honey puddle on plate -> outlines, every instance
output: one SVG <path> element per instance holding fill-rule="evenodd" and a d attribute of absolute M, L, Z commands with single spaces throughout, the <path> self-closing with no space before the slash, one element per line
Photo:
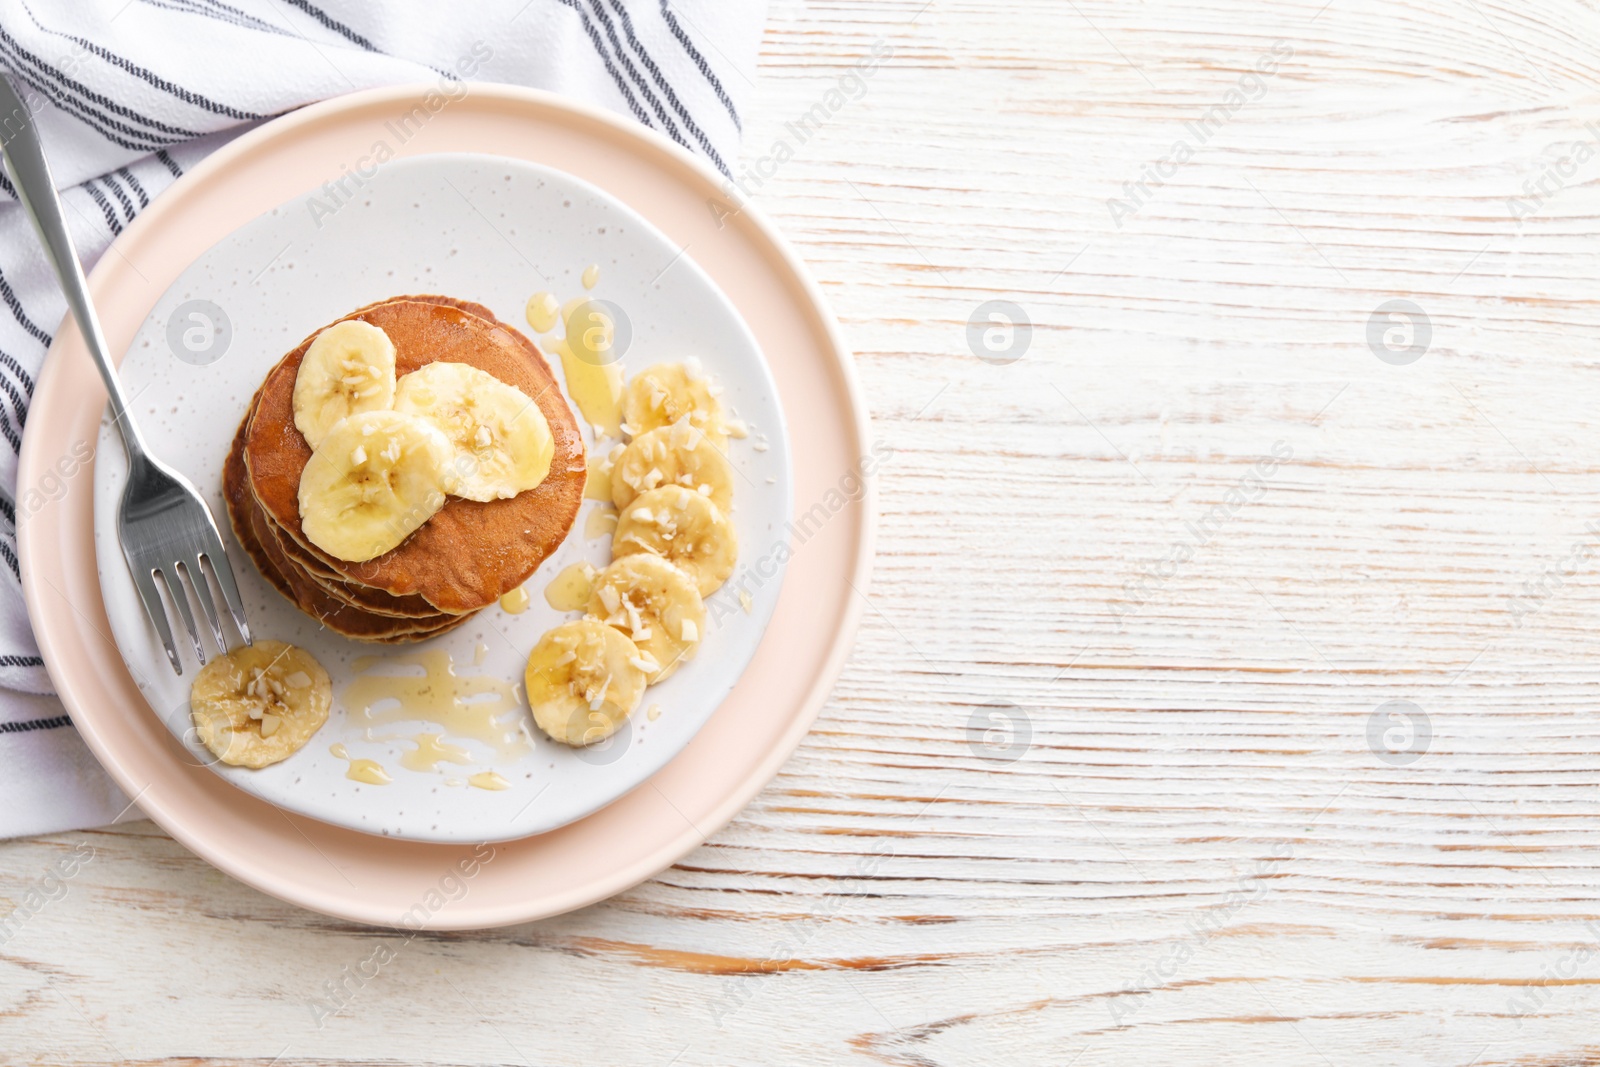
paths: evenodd
<path fill-rule="evenodd" d="M 528 609 L 530 602 L 530 596 L 524 587 L 520 586 L 502 595 L 499 599 L 499 606 L 509 614 L 520 614 Z"/>
<path fill-rule="evenodd" d="M 485 771 L 471 775 L 468 779 L 468 785 L 485 790 L 496 791 L 510 789 L 510 783 L 495 771 Z"/>
<path fill-rule="evenodd" d="M 525 310 L 527 322 L 541 337 L 542 347 L 560 357 L 568 395 L 597 434 L 620 439 L 624 378 L 618 352 L 612 349 L 617 339 L 615 317 L 607 303 L 582 295 L 561 304 L 553 293 L 542 290 L 531 295 Z M 598 264 L 590 264 L 581 274 L 584 290 L 593 290 L 601 277 Z M 565 335 L 558 339 L 552 335 L 559 322 Z"/>
<path fill-rule="evenodd" d="M 599 434 L 620 439 L 623 380 L 622 367 L 612 350 L 615 337 L 613 317 L 603 305 L 584 296 L 570 301 L 560 309 L 561 319 L 565 325 L 565 336 L 550 345 L 560 357 L 569 394 L 583 416 Z"/>
<path fill-rule="evenodd" d="M 530 326 L 538 333 L 542 334 L 551 332 L 557 323 L 560 313 L 560 304 L 554 294 L 547 292 L 538 292 L 531 297 L 526 308 L 526 316 Z"/>
<path fill-rule="evenodd" d="M 614 438 L 620 437 L 622 386 L 622 372 L 616 364 L 602 365 L 586 362 L 583 357 L 574 353 L 565 340 L 558 340 L 552 346 L 561 359 L 569 393 L 583 416 L 594 428 L 597 433 Z"/>
<path fill-rule="evenodd" d="M 619 516 L 617 510 L 611 507 L 600 507 L 591 511 L 585 523 L 585 540 L 592 540 L 612 535 L 616 528 Z"/>
<path fill-rule="evenodd" d="M 400 764 L 410 770 L 420 772 L 438 771 L 440 763 L 467 764 L 474 762 L 470 753 L 464 748 L 445 741 L 442 733 L 420 733 L 410 739 L 417 747 L 401 756 Z"/>
<path fill-rule="evenodd" d="M 344 688 L 343 699 L 350 722 L 369 731 L 376 727 L 405 722 L 421 722 L 438 727 L 441 733 L 455 738 L 475 740 L 493 749 L 501 759 L 514 760 L 532 749 L 520 728 L 521 706 L 515 691 L 510 683 L 487 675 L 457 675 L 449 651 L 437 649 L 402 655 L 361 657 L 352 664 L 358 676 Z M 406 673 L 396 673 L 395 668 L 407 668 Z"/>
<path fill-rule="evenodd" d="M 376 785 L 390 784 L 393 780 L 384 768 L 378 762 L 368 759 L 351 757 L 343 743 L 334 743 L 328 751 L 338 759 L 349 761 L 345 777 L 360 782 Z"/>
<path fill-rule="evenodd" d="M 612 503 L 612 474 L 614 465 L 609 455 L 602 455 L 596 450 L 591 452 L 588 458 L 587 473 L 584 495 L 585 499 L 600 500 L 608 504 Z"/>
<path fill-rule="evenodd" d="M 593 591 L 593 582 L 596 572 L 592 564 L 580 562 L 568 566 L 555 576 L 545 590 L 545 599 L 552 608 L 559 611 L 580 611 L 586 608 Z"/>

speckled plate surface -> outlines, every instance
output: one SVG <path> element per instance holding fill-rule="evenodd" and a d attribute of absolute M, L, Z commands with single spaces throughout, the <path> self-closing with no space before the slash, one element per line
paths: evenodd
<path fill-rule="evenodd" d="M 197 761 L 238 787 L 287 810 L 364 832 L 435 843 L 497 841 L 544 832 L 589 814 L 644 782 L 685 746 L 733 687 L 758 645 L 782 587 L 783 561 L 768 550 L 787 525 L 792 491 L 787 442 L 775 385 L 749 328 L 692 257 L 627 206 L 588 183 L 553 168 L 486 154 L 436 154 L 388 162 L 370 175 L 291 199 L 229 234 L 193 262 L 153 305 L 120 368 L 151 449 L 202 487 L 222 523 L 221 467 L 238 422 L 267 371 L 309 333 L 355 308 L 397 294 L 440 293 L 487 305 L 502 321 L 529 332 L 523 310 L 534 291 L 551 291 L 563 300 L 586 292 L 581 277 L 590 263 L 600 268 L 592 295 L 620 310 L 616 349 L 626 375 L 658 362 L 697 358 L 725 389 L 722 399 L 752 430 L 728 450 L 737 475 L 733 519 L 742 546 L 740 569 L 708 602 L 708 631 L 697 657 L 645 694 L 644 702 L 611 739 L 583 750 L 552 742 L 533 726 L 519 686 L 528 651 L 545 630 L 577 614 L 555 612 L 541 594 L 553 576 L 573 561 L 608 562 L 610 533 L 588 528 L 589 512 L 609 506 L 589 500 L 566 542 L 526 584 L 532 607 L 518 615 L 491 606 L 448 634 L 407 646 L 378 645 L 341 638 L 279 596 L 229 536 L 229 548 L 254 633 L 300 645 L 316 654 L 334 680 L 330 720 L 303 750 L 261 771 L 227 766 L 211 758 L 192 730 L 187 692 L 199 663 L 186 648 L 184 677 L 173 674 L 142 607 L 116 540 L 116 513 L 126 475 L 126 460 L 108 418 L 100 429 L 94 487 L 97 560 L 111 632 L 149 707 Z M 439 685 L 454 684 L 438 668 L 445 655 L 457 677 L 477 676 L 502 690 L 471 697 L 491 701 L 499 741 L 464 735 L 409 713 L 377 727 L 360 717 L 350 687 L 359 676 L 420 674 L 432 663 Z M 422 734 L 440 734 L 472 759 L 418 770 L 404 766 Z M 381 785 L 348 777 L 349 759 L 372 760 L 392 779 Z M 381 717 L 399 701 L 374 707 Z"/>
<path fill-rule="evenodd" d="M 91 480 L 78 464 L 99 433 L 106 397 L 75 326 L 62 324 L 35 391 L 19 468 L 20 491 L 37 490 L 34 504 L 18 509 L 23 586 L 35 632 L 59 694 L 93 754 L 141 810 L 186 847 L 240 881 L 285 900 L 352 921 L 417 929 L 468 929 L 524 922 L 578 908 L 624 890 L 677 861 L 722 827 L 774 776 L 808 731 L 848 656 L 870 576 L 875 474 L 893 453 L 869 444 L 866 410 L 835 321 L 805 268 L 759 208 L 734 202 L 716 171 L 636 123 L 544 93 L 504 86 L 474 85 L 395 151 L 401 158 L 444 152 L 485 152 L 558 167 L 607 191 L 690 252 L 746 321 L 767 360 L 792 431 L 804 439 L 791 453 L 796 534 L 785 582 L 763 639 L 737 684 L 687 746 L 638 788 L 582 819 L 547 833 L 496 844 L 435 844 L 375 836 L 297 815 L 235 788 L 197 763 L 146 705 L 113 641 L 96 568 Z M 210 247 L 263 212 L 339 176 L 388 133 L 388 123 L 419 106 L 432 86 L 418 85 L 365 92 L 306 108 L 263 125 L 209 157 L 145 210 L 100 260 L 89 280 L 112 351 L 126 352 L 163 293 Z M 746 558 L 760 559 L 770 546 L 746 546 Z"/>

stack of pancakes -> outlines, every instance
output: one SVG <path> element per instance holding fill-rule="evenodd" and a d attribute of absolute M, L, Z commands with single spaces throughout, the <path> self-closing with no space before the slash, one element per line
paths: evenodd
<path fill-rule="evenodd" d="M 357 639 L 390 643 L 420 640 L 448 631 L 525 581 L 564 540 L 579 510 L 586 480 L 586 456 L 578 426 L 541 354 L 525 336 L 499 322 L 486 307 L 443 296 L 402 296 L 362 308 L 349 315 L 384 330 L 396 348 L 396 374 L 401 377 L 435 360 L 471 364 L 523 392 L 538 405 L 550 427 L 555 452 L 547 479 L 513 498 L 484 503 L 451 496 L 439 511 L 395 549 L 360 564 L 339 560 L 312 546 L 301 528 L 298 504 L 300 477 L 313 451 L 295 425 L 292 398 L 300 363 L 316 334 L 309 337 L 274 367 L 255 395 L 236 434 L 224 468 L 224 493 L 235 535 L 261 572 L 281 593 L 335 632 Z"/>

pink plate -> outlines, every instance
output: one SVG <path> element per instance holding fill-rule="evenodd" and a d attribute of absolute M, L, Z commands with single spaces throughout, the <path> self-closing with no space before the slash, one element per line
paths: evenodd
<path fill-rule="evenodd" d="M 212 244 L 264 211 L 344 173 L 380 139 L 398 156 L 446 152 L 485 152 L 554 166 L 590 181 L 638 210 L 695 258 L 738 308 L 766 355 L 796 440 L 793 556 L 776 612 L 750 668 L 689 747 L 644 785 L 590 817 L 546 835 L 474 848 L 410 843 L 376 837 L 293 816 L 233 788 L 191 759 L 147 707 L 110 639 L 94 561 L 91 476 L 80 470 L 66 493 L 19 519 L 24 590 L 43 654 L 66 708 L 99 761 L 149 816 L 186 847 L 248 885 L 308 908 L 363 923 L 435 929 L 483 928 L 543 918 L 602 900 L 667 868 L 731 819 L 780 768 L 816 716 L 849 650 L 870 565 L 873 508 L 865 410 L 836 324 L 803 265 L 759 210 L 730 203 L 714 170 L 658 135 L 604 112 L 537 91 L 475 84 L 399 146 L 384 125 L 422 105 L 428 85 L 369 91 L 316 105 L 268 123 L 212 155 L 148 208 L 101 259 L 90 281 L 112 350 L 121 352 L 172 281 Z M 21 457 L 19 498 L 54 473 L 58 460 L 95 441 L 106 397 L 74 325 L 61 328 L 36 389 Z"/>

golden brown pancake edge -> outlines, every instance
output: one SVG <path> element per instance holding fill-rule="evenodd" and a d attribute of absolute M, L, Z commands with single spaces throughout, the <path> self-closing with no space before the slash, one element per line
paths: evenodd
<path fill-rule="evenodd" d="M 264 542 L 255 503 L 249 496 L 247 474 L 243 461 L 245 427 L 242 423 L 224 466 L 224 497 L 235 537 L 260 572 L 280 594 L 333 631 L 355 639 L 386 642 L 420 640 L 457 625 L 464 617 L 429 626 L 424 622 L 375 615 L 341 603 L 323 595 L 302 574 L 297 574 L 275 550 L 276 546 Z"/>

